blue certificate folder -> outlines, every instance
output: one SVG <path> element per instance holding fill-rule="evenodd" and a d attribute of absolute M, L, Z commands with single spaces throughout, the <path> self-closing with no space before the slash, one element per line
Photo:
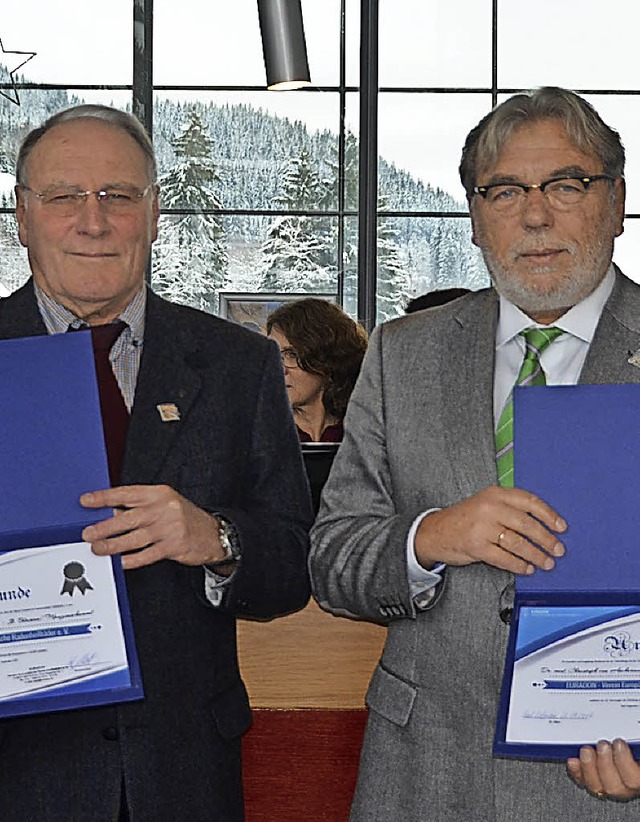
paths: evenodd
<path fill-rule="evenodd" d="M 111 509 L 84 509 L 78 501 L 83 492 L 110 487 L 91 338 L 89 331 L 70 334 L 48 335 L 0 341 L 0 496 L 2 503 L 0 521 L 0 603 L 4 607 L 9 599 L 27 587 L 15 583 L 16 567 L 24 568 L 24 579 L 39 580 L 54 546 L 61 549 L 65 544 L 81 542 L 83 527 L 111 516 Z M 0 717 L 139 699 L 143 694 L 122 567 L 119 556 L 111 561 L 113 573 L 106 574 L 116 596 L 110 595 L 126 650 L 126 664 L 104 675 L 86 675 L 88 659 L 74 656 L 74 671 L 84 670 L 85 676 L 72 677 L 60 687 L 28 688 L 32 693 L 13 698 L 4 691 L 0 692 Z M 16 598 L 14 615 L 0 618 L 0 660 L 4 663 L 22 639 L 15 627 L 36 621 L 34 615 L 23 611 L 28 602 Z M 73 602 L 87 610 L 85 593 L 75 589 Z M 59 598 L 64 580 L 58 572 L 52 586 Z M 87 633 L 95 628 L 87 622 L 81 630 Z M 71 601 L 68 591 L 62 600 Z"/>
<path fill-rule="evenodd" d="M 514 460 L 516 485 L 540 496 L 564 517 L 569 527 L 561 537 L 567 551 L 552 571 L 516 577 L 515 599 L 494 743 L 495 755 L 561 760 L 578 754 L 580 744 L 594 744 L 599 738 L 626 738 L 638 758 L 640 751 L 640 385 L 624 384 L 518 388 L 514 393 Z M 514 720 L 521 725 L 514 733 L 510 729 Z"/>

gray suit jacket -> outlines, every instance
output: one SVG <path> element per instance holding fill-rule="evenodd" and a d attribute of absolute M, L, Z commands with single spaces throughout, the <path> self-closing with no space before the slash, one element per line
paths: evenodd
<path fill-rule="evenodd" d="M 7 720 L 0 723 L 0 815 L 16 822 L 109 822 L 116 818 L 122 777 L 134 820 L 239 822 L 243 818 L 240 763 L 240 738 L 251 722 L 247 696 L 239 675 L 236 653 L 235 617 L 268 618 L 303 607 L 309 595 L 306 567 L 306 532 L 312 517 L 306 478 L 283 380 L 278 348 L 264 337 L 198 311 L 168 303 L 149 292 L 143 352 L 122 471 L 122 484 L 168 484 L 205 510 L 222 513 L 237 525 L 243 556 L 219 608 L 213 608 L 204 597 L 204 570 L 166 561 L 125 573 L 145 694 L 142 702 Z M 0 303 L 0 338 L 45 333 L 30 283 Z M 180 422 L 162 423 L 156 405 L 175 401 L 181 412 Z"/>
<path fill-rule="evenodd" d="M 450 568 L 428 607 L 419 611 L 412 600 L 407 578 L 406 539 L 412 520 L 426 508 L 449 506 L 497 482 L 493 433 L 493 371 L 498 299 L 490 289 L 462 298 L 446 306 L 393 321 L 375 330 L 345 421 L 345 438 L 334 463 L 312 534 L 310 565 L 314 592 L 321 606 L 336 613 L 389 623 L 387 642 L 366 696 L 370 713 L 352 816 L 353 822 L 566 822 L 638 819 L 639 805 L 598 801 L 569 781 L 564 764 L 496 759 L 491 750 L 508 630 L 499 617 L 501 594 L 513 579 L 509 573 L 481 564 Z M 640 288 L 618 273 L 614 290 L 604 310 L 581 376 L 581 382 L 640 382 L 640 370 L 626 361 L 640 346 Z"/>

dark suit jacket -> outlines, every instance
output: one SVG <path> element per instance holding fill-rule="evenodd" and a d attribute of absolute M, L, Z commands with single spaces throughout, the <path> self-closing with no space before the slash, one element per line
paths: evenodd
<path fill-rule="evenodd" d="M 205 600 L 203 569 L 165 561 L 125 574 L 146 698 L 139 702 L 8 720 L 0 723 L 0 814 L 17 822 L 97 822 L 116 819 L 122 776 L 134 821 L 242 820 L 240 738 L 251 722 L 247 696 L 237 667 L 235 617 L 269 618 L 301 608 L 307 602 L 306 531 L 312 519 L 307 486 L 276 347 L 264 337 L 198 311 L 168 303 L 149 292 L 143 352 L 122 471 L 122 484 L 168 484 L 206 511 L 222 513 L 237 526 L 243 557 L 218 609 Z M 30 283 L 0 302 L 0 339 L 46 333 Z M 179 405 L 181 421 L 162 423 L 156 405 L 168 402 Z"/>

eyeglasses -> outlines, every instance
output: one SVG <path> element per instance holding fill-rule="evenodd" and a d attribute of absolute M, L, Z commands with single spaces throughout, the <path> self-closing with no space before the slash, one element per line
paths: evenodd
<path fill-rule="evenodd" d="M 499 596 L 498 609 L 499 616 L 502 622 L 506 625 L 510 625 L 513 616 L 515 589 L 515 582 L 512 580 L 503 588 Z"/>
<path fill-rule="evenodd" d="M 300 362 L 296 353 L 293 349 L 289 348 L 285 348 L 280 351 L 283 364 L 287 368 L 293 369 L 294 368 L 301 368 Z"/>
<path fill-rule="evenodd" d="M 604 174 L 597 174 L 588 176 L 576 177 L 557 177 L 549 179 L 538 184 L 527 184 L 515 182 L 499 182 L 473 188 L 473 193 L 480 195 L 492 209 L 500 213 L 515 213 L 522 207 L 532 189 L 539 189 L 542 194 L 546 196 L 549 205 L 558 210 L 568 210 L 580 204 L 586 195 L 591 184 L 601 180 L 614 181 L 615 177 Z"/>
<path fill-rule="evenodd" d="M 134 209 L 155 185 L 150 183 L 143 191 L 133 186 L 117 186 L 96 190 L 83 191 L 71 186 L 54 186 L 42 192 L 38 192 L 27 186 L 20 184 L 20 188 L 30 193 L 41 201 L 44 207 L 52 214 L 62 217 L 72 217 L 78 214 L 90 195 L 94 195 L 105 213 L 114 215 L 126 213 Z"/>

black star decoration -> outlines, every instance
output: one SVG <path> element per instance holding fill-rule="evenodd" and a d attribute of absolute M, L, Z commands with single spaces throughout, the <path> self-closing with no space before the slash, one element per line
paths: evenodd
<path fill-rule="evenodd" d="M 2 54 L 20 55 L 20 57 L 27 57 L 14 68 L 8 71 L 12 86 L 12 88 L 7 91 L 0 88 L 0 94 L 20 107 L 20 101 L 16 84 L 16 79 L 14 75 L 28 62 L 37 54 L 34 52 L 25 52 L 5 49 L 1 39 L 0 40 L 0 50 Z"/>

